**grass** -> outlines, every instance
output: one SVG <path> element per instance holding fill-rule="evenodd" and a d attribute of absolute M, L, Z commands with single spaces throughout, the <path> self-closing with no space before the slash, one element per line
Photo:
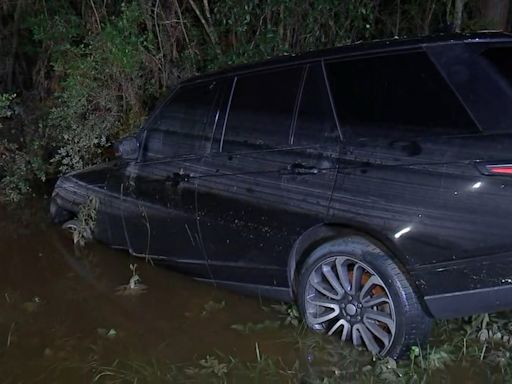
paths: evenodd
<path fill-rule="evenodd" d="M 243 382 L 252 383 L 295 382 L 321 384 L 344 382 L 355 383 L 417 383 L 451 381 L 463 374 L 475 378 L 475 382 L 479 382 L 479 378 L 498 378 L 512 374 L 512 366 L 510 344 L 506 337 L 512 325 L 507 313 L 496 315 L 480 315 L 458 320 L 437 322 L 431 344 L 424 348 L 412 347 L 408 360 L 396 361 L 390 358 L 379 358 L 341 344 L 332 338 L 309 332 L 301 323 L 290 329 L 291 322 L 286 320 L 285 313 L 295 313 L 295 309 L 283 304 L 264 308 L 264 310 L 273 312 L 280 320 L 231 326 L 244 334 L 260 332 L 266 329 L 280 327 L 284 334 L 289 334 L 288 342 L 295 358 L 283 357 L 265 353 L 258 341 L 254 347 L 254 359 L 244 361 L 235 356 L 215 351 L 185 363 L 158 362 L 152 361 L 148 363 L 115 361 L 111 366 L 92 365 L 95 382 L 127 382 L 138 383 L 181 382 L 220 383 Z M 484 331 L 489 336 L 485 339 L 481 336 Z M 215 312 L 223 309 L 215 306 Z"/>
<path fill-rule="evenodd" d="M 252 343 L 253 356 L 240 357 L 236 353 L 214 350 L 185 361 L 178 362 L 166 359 L 164 355 L 140 351 L 134 346 L 128 353 L 103 355 L 94 353 L 85 364 L 75 356 L 63 361 L 56 361 L 56 370 L 76 369 L 93 383 L 239 383 L 306 383 L 317 384 L 340 383 L 414 383 L 437 382 L 461 382 L 469 377 L 472 382 L 499 381 L 512 375 L 511 348 L 507 337 L 512 326 L 508 313 L 475 316 L 463 319 L 437 322 L 431 342 L 426 348 L 413 347 L 407 360 L 398 361 L 388 358 L 379 358 L 340 343 L 336 340 L 307 330 L 301 322 L 293 326 L 289 316 L 296 313 L 294 307 L 284 304 L 261 307 L 272 315 L 260 323 L 249 323 L 225 332 L 241 332 L 241 346 L 245 342 Z M 214 321 L 229 305 L 224 301 L 211 301 L 203 306 L 205 322 Z M 111 343 L 124 343 L 122 336 L 108 339 L 106 332 L 98 331 L 99 345 L 107 346 Z M 284 343 L 289 352 L 284 355 L 275 352 L 283 348 L 274 348 L 274 343 Z M 17 329 L 17 323 L 8 334 L 5 342 L 8 350 L 12 334 Z M 282 335 L 283 340 L 275 340 L 275 334 Z"/>
<path fill-rule="evenodd" d="M 85 244 L 85 243 L 93 239 L 93 234 L 96 224 L 96 218 L 99 202 L 97 198 L 93 196 L 90 196 L 85 203 L 80 206 L 78 214 L 74 224 L 73 237 L 74 243 L 80 245 L 82 248 Z"/>
<path fill-rule="evenodd" d="M 242 361 L 233 356 L 229 356 L 216 352 L 186 363 L 176 364 L 165 362 L 149 361 L 148 363 L 116 360 L 110 365 L 100 365 L 92 362 L 88 367 L 93 374 L 93 383 L 173 383 L 177 382 L 200 383 L 257 382 L 265 383 L 282 382 L 294 382 L 300 377 L 298 361 L 291 366 L 284 363 L 281 359 L 268 356 L 262 353 L 256 343 L 256 360 L 251 362 Z"/>

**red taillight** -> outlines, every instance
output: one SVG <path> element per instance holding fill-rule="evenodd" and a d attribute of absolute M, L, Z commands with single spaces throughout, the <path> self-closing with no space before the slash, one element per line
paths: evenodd
<path fill-rule="evenodd" d="M 487 165 L 485 166 L 488 171 L 492 174 L 503 175 L 512 175 L 512 164 L 509 164 L 505 165 Z"/>

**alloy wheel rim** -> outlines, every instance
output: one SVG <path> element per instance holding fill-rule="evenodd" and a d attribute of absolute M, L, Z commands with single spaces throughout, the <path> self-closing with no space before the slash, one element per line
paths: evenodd
<path fill-rule="evenodd" d="M 325 260 L 315 267 L 308 278 L 305 291 L 305 301 L 306 322 L 313 329 L 325 332 L 329 335 L 336 335 L 342 342 L 350 342 L 358 348 L 365 348 L 375 354 L 384 355 L 389 349 L 394 339 L 396 327 L 396 318 L 393 303 L 388 290 L 380 277 L 367 265 L 360 261 L 344 255 L 336 255 Z"/>

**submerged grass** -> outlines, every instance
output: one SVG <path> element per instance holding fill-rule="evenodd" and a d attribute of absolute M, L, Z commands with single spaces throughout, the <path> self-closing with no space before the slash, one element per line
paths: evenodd
<path fill-rule="evenodd" d="M 92 240 L 94 231 L 96 224 L 96 218 L 99 202 L 97 198 L 93 196 L 90 196 L 85 203 L 80 206 L 76 221 L 73 225 L 73 239 L 74 243 L 79 245 L 83 247 L 85 243 Z"/>
<path fill-rule="evenodd" d="M 100 365 L 92 362 L 88 367 L 93 374 L 93 383 L 173 383 L 177 382 L 198 383 L 258 382 L 264 383 L 283 382 L 296 382 L 300 377 L 298 361 L 291 366 L 285 363 L 279 358 L 271 357 L 262 353 L 256 343 L 256 361 L 242 361 L 232 356 L 227 356 L 217 352 L 210 354 L 191 362 L 176 364 L 165 362 L 158 362 L 153 360 L 148 363 L 116 360 L 110 365 Z"/>
<path fill-rule="evenodd" d="M 277 356 L 266 353 L 256 341 L 254 359 L 244 360 L 216 351 L 188 362 L 178 364 L 152 361 L 148 363 L 121 361 L 117 360 L 110 366 L 91 364 L 95 382 L 123 383 L 130 382 L 144 383 L 175 382 L 221 383 L 236 382 L 272 383 L 293 382 L 321 384 L 334 383 L 401 383 L 456 382 L 464 381 L 463 376 L 474 382 L 506 382 L 506 377 L 512 377 L 511 348 L 507 336 L 512 325 L 509 312 L 493 315 L 481 315 L 449 321 L 438 321 L 430 344 L 424 348 L 412 347 L 408 359 L 397 361 L 390 358 L 380 358 L 339 343 L 335 339 L 307 331 L 301 322 L 291 330 L 288 325 L 292 323 L 282 316 L 286 313 L 295 313 L 293 307 L 283 304 L 263 308 L 273 312 L 279 320 L 274 321 L 266 320 L 261 323 L 231 326 L 242 333 L 253 333 L 267 328 L 270 321 L 273 328 L 280 327 L 293 352 L 291 356 Z M 484 340 L 483 334 L 489 335 Z"/>
<path fill-rule="evenodd" d="M 415 383 L 438 382 L 507 382 L 507 377 L 512 377 L 511 348 L 506 338 L 512 326 L 509 312 L 493 315 L 482 315 L 450 321 L 440 321 L 436 323 L 431 343 L 424 348 L 412 347 L 407 360 L 398 361 L 388 358 L 379 358 L 340 343 L 335 339 L 311 332 L 301 323 L 294 328 L 283 314 L 294 313 L 294 309 L 284 304 L 264 308 L 276 317 L 257 323 L 251 323 L 243 329 L 247 341 L 258 340 L 252 344 L 253 356 L 240 357 L 235 353 L 215 350 L 189 360 L 177 362 L 158 355 L 141 353 L 136 349 L 127 355 L 123 353 L 118 359 L 108 361 L 99 353 L 89 354 L 88 363 L 80 362 L 76 356 L 57 363 L 55 370 L 77 369 L 94 383 L 271 383 L 309 383 L 313 384 L 344 383 Z M 225 302 L 210 301 L 205 307 L 210 321 L 228 306 Z M 99 346 L 111 343 L 123 343 L 122 335 L 109 341 L 104 337 L 98 338 Z M 274 348 L 274 343 L 281 343 L 289 348 L 289 353 L 275 352 L 283 348 Z M 275 340 L 275 334 L 283 335 L 281 340 Z M 272 330 L 268 328 L 268 321 L 272 322 Z M 11 342 L 9 334 L 6 351 Z M 236 329 L 226 333 L 241 331 Z M 489 335 L 484 340 L 482 334 Z"/>

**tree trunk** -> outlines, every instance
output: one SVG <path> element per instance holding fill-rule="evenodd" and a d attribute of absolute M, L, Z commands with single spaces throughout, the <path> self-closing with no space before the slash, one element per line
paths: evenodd
<path fill-rule="evenodd" d="M 7 89 L 11 91 L 14 87 L 15 76 L 14 69 L 18 44 L 20 18 L 22 7 L 23 0 L 19 0 L 17 4 L 14 16 L 13 29 L 12 35 L 11 50 L 10 54 L 7 59 Z M 19 79 L 21 83 L 24 79 Z"/>
<path fill-rule="evenodd" d="M 508 16 L 509 10 L 510 0 L 480 0 L 480 7 L 483 21 L 486 29 L 499 30 L 508 30 Z"/>
<path fill-rule="evenodd" d="M 464 6 L 467 0 L 456 0 L 455 4 L 454 19 L 454 28 L 455 32 L 459 32 L 461 31 L 462 17 Z"/>

